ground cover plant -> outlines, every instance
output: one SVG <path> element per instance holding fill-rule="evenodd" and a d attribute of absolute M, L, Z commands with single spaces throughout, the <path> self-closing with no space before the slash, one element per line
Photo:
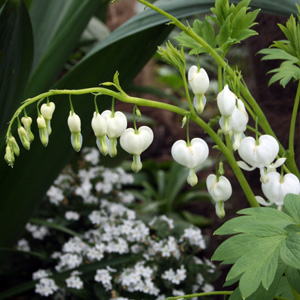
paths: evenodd
<path fill-rule="evenodd" d="M 127 152 L 133 156 L 131 168 L 135 172 L 139 172 L 142 168 L 141 154 L 152 144 L 154 137 L 152 129 L 148 126 L 137 127 L 137 119 L 141 117 L 141 107 L 146 106 L 170 111 L 182 116 L 182 127 L 186 127 L 186 140 L 176 141 L 170 150 L 175 161 L 188 169 L 186 181 L 190 186 L 198 185 L 196 170 L 207 160 L 210 150 L 205 139 L 199 138 L 189 139 L 189 123 L 193 122 L 200 126 L 214 142 L 214 148 L 219 151 L 216 161 L 216 172 L 207 176 L 206 185 L 215 207 L 216 215 L 221 218 L 225 216 L 226 204 L 232 193 L 231 182 L 225 177 L 224 160 L 228 163 L 233 171 L 248 202 L 251 207 L 238 212 L 241 216 L 229 220 L 214 233 L 218 235 L 232 235 L 215 252 L 212 259 L 232 266 L 226 278 L 226 287 L 238 282 L 238 287 L 233 291 L 211 291 L 195 294 L 174 296 L 169 299 L 189 298 L 216 295 L 230 295 L 229 299 L 300 299 L 300 264 L 300 243 L 299 228 L 300 194 L 299 171 L 295 161 L 295 136 L 300 97 L 300 47 L 299 43 L 300 27 L 300 7 L 296 5 L 298 12 L 296 17 L 292 15 L 285 24 L 278 26 L 285 36 L 284 40 L 274 41 L 270 48 L 262 49 L 259 53 L 264 60 L 278 60 L 282 61 L 279 67 L 270 71 L 272 75 L 269 84 L 279 82 L 283 87 L 292 82 L 298 83 L 290 124 L 288 148 L 284 148 L 275 135 L 257 101 L 252 96 L 239 69 L 231 67 L 226 55 L 232 46 L 257 34 L 253 28 L 259 10 L 250 10 L 249 1 L 245 0 L 232 4 L 225 0 L 217 0 L 211 11 L 213 15 L 206 17 L 203 21 L 197 20 L 191 25 L 185 25 L 175 17 L 156 6 L 143 0 L 137 0 L 141 3 L 170 20 L 170 24 L 177 26 L 183 31 L 176 39 L 183 46 L 177 49 L 169 40 L 165 47 L 159 47 L 158 54 L 177 70 L 182 78 L 188 108 L 183 108 L 173 105 L 128 95 L 123 88 L 117 71 L 113 77 L 112 82 L 106 80 L 96 87 L 80 89 L 53 89 L 26 100 L 14 113 L 7 130 L 5 159 L 9 166 L 13 167 L 20 152 L 19 146 L 14 136 L 15 129 L 25 149 L 29 150 L 34 137 L 31 131 L 32 118 L 27 113 L 27 108 L 37 104 L 37 124 L 42 145 L 47 146 L 52 132 L 51 123 L 55 107 L 54 101 L 57 95 L 66 95 L 58 101 L 69 101 L 70 112 L 67 121 L 72 146 L 76 152 L 81 150 L 84 137 L 81 133 L 80 109 L 74 104 L 76 96 L 86 94 L 93 95 L 95 112 L 91 118 L 91 126 L 95 135 L 96 143 L 101 154 L 116 157 L 118 153 L 117 142 Z M 214 99 L 206 99 L 206 94 L 210 81 L 207 73 L 201 66 L 201 58 L 197 64 L 186 70 L 186 63 L 183 47 L 190 48 L 190 55 L 197 55 L 207 52 L 215 60 L 218 73 L 218 94 L 216 104 L 220 114 L 207 122 L 200 116 L 205 113 L 205 104 Z M 242 171 L 250 172 L 259 168 L 262 196 L 255 196 Z M 123 113 L 115 110 L 115 100 L 133 104 L 133 128 L 127 128 L 127 119 Z M 101 111 L 98 106 L 104 95 L 113 98 L 110 110 Z M 169 268 L 170 273 L 161 275 L 164 280 L 178 272 Z M 47 281 L 52 290 L 58 289 L 54 283 Z M 247 125 L 250 117 L 254 122 L 254 126 Z M 74 272 L 73 277 L 80 275 Z"/>

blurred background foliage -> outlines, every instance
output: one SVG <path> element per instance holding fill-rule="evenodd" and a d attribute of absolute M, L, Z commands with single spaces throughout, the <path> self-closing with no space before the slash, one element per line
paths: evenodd
<path fill-rule="evenodd" d="M 97 86 L 102 82 L 111 80 L 116 70 L 120 72 L 120 81 L 123 88 L 142 93 L 146 92 L 161 97 L 166 95 L 162 90 L 150 88 L 146 90 L 132 85 L 132 81 L 154 54 L 158 45 L 162 44 L 173 29 L 172 25 L 166 26 L 167 19 L 148 9 L 142 9 L 119 28 L 110 30 L 106 27 L 106 16 L 110 1 L 80 0 L 6 0 L 1 0 L 0 5 L 0 144 L 1 157 L 4 156 L 6 127 L 13 113 L 23 100 L 53 88 L 62 89 L 73 89 Z M 55 97 L 56 109 L 52 123 L 53 131 L 49 144 L 46 149 L 37 141 L 33 143 L 30 152 L 22 149 L 21 156 L 16 163 L 14 169 L 10 169 L 2 158 L 0 162 L 0 247 L 8 248 L 13 246 L 22 232 L 24 226 L 43 197 L 46 191 L 65 165 L 76 155 L 69 141 L 69 134 L 66 121 L 69 109 L 63 97 Z M 154 211 L 162 212 L 168 205 L 157 207 L 156 200 L 180 206 L 169 193 L 168 177 L 173 176 L 176 182 L 176 176 L 183 170 L 174 170 L 179 167 L 174 165 L 165 171 L 154 167 L 149 174 L 147 180 L 142 183 L 144 189 L 137 196 L 146 201 L 143 209 L 149 209 L 149 204 L 154 205 Z M 162 8 L 178 18 L 184 18 L 202 13 L 207 13 L 214 4 L 213 0 L 200 1 L 196 0 L 174 0 L 164 1 L 156 1 Z M 91 133 L 90 122 L 94 109 L 92 104 L 93 96 L 74 96 L 73 104 L 82 121 L 82 133 L 85 139 L 84 144 L 88 145 L 94 139 Z M 296 12 L 295 1 L 253 0 L 250 5 L 254 8 L 262 8 L 263 12 L 286 15 Z M 161 70 L 157 80 L 176 92 L 166 98 L 181 104 L 181 83 L 177 75 L 165 66 L 165 71 Z M 110 106 L 110 99 L 103 97 L 101 103 L 101 110 Z M 28 112 L 35 121 L 35 107 Z M 37 140 L 38 134 L 36 128 L 34 133 Z M 114 3 L 115 8 L 122 3 Z M 169 200 L 161 200 L 168 196 Z M 192 198 L 191 194 L 186 198 Z M 191 220 L 191 216 L 185 216 Z"/>

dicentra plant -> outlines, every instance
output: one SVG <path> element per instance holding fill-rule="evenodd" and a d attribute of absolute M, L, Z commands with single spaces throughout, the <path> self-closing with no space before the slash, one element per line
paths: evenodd
<path fill-rule="evenodd" d="M 290 124 L 288 149 L 285 149 L 274 133 L 258 103 L 251 94 L 239 70 L 231 67 L 226 57 L 232 46 L 248 38 L 257 34 L 252 28 L 259 10 L 250 11 L 249 0 L 240 1 L 237 5 L 229 4 L 227 0 L 216 0 L 215 7 L 211 8 L 212 16 L 207 16 L 204 21 L 196 20 L 192 26 L 183 24 L 178 19 L 144 0 L 137 0 L 141 3 L 168 18 L 172 24 L 180 28 L 183 32 L 176 38 L 182 46 L 179 50 L 169 41 L 165 48 L 159 48 L 158 52 L 166 61 L 177 69 L 182 77 L 188 109 L 184 109 L 174 105 L 131 96 L 122 89 L 117 71 L 112 82 L 104 82 L 98 87 L 75 90 L 52 90 L 26 100 L 17 110 L 10 121 L 6 136 L 6 150 L 5 159 L 9 165 L 13 166 L 20 150 L 13 133 L 16 126 L 22 144 L 28 151 L 33 138 L 30 127 L 33 120 L 25 113 L 28 105 L 37 104 L 37 123 L 42 144 L 47 146 L 51 132 L 51 121 L 55 107 L 54 103 L 55 95 L 65 95 L 70 104 L 70 113 L 68 119 L 72 146 L 78 152 L 81 148 L 83 140 L 81 133 L 80 113 L 71 102 L 76 95 L 93 94 L 95 109 L 91 125 L 96 137 L 96 143 L 101 153 L 113 157 L 117 155 L 117 139 L 120 138 L 120 146 L 133 156 L 132 170 L 137 172 L 142 168 L 141 155 L 150 145 L 154 138 L 152 130 L 147 126 L 137 127 L 135 119 L 141 116 L 139 108 L 145 106 L 167 110 L 182 116 L 182 126 L 186 127 L 187 135 L 186 139 L 175 142 L 171 150 L 174 160 L 189 169 L 187 181 L 191 186 L 197 185 L 198 179 L 195 170 L 209 157 L 209 148 L 205 140 L 200 138 L 189 139 L 189 123 L 194 122 L 200 126 L 215 143 L 214 148 L 221 152 L 217 157 L 215 174 L 209 175 L 206 181 L 207 188 L 213 200 L 217 215 L 222 218 L 225 214 L 224 202 L 230 198 L 232 191 L 230 182 L 224 175 L 223 161 L 227 161 L 237 178 L 248 202 L 251 207 L 238 212 L 241 216 L 226 222 L 215 234 L 233 236 L 226 240 L 216 251 L 212 259 L 233 265 L 226 278 L 226 286 L 239 282 L 238 288 L 233 291 L 221 291 L 174 297 L 170 299 L 189 298 L 208 295 L 231 295 L 229 299 L 286 299 L 279 295 L 279 282 L 285 282 L 295 299 L 300 299 L 300 195 L 299 171 L 295 161 L 294 142 L 300 95 L 300 6 L 297 18 L 291 16 L 285 25 L 279 26 L 287 39 L 274 42 L 269 49 L 260 50 L 264 60 L 277 59 L 282 61 L 280 67 L 269 72 L 273 73 L 270 84 L 278 81 L 283 87 L 291 81 L 298 82 L 298 86 Z M 219 93 L 217 97 L 217 105 L 220 113 L 218 117 L 206 123 L 201 116 L 205 113 L 205 103 L 211 99 L 206 99 L 205 94 L 209 86 L 209 77 L 199 61 L 198 66 L 192 66 L 187 73 L 183 46 L 191 49 L 190 55 L 206 53 L 212 56 L 217 64 Z M 255 195 L 244 175 L 242 170 L 250 171 L 259 168 L 262 191 L 267 200 Z M 127 121 L 124 114 L 114 109 L 115 100 L 133 104 L 133 120 L 134 128 L 127 128 Z M 111 110 L 100 112 L 97 104 L 101 99 L 102 94 L 114 98 Z M 249 117 L 255 121 L 255 127 L 247 126 Z M 192 91 L 192 97 L 189 89 L 189 84 Z"/>

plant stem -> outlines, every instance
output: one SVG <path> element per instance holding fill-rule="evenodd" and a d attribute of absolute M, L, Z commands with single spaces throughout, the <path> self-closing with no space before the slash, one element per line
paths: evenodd
<path fill-rule="evenodd" d="M 289 139 L 289 154 L 292 159 L 294 159 L 295 156 L 294 147 L 295 129 L 297 117 L 297 114 L 299 106 L 300 92 L 300 81 L 299 81 L 296 95 L 294 103 L 293 109 L 290 126 Z"/>
<path fill-rule="evenodd" d="M 171 20 L 173 24 L 183 30 L 186 34 L 192 38 L 204 48 L 208 54 L 212 56 L 216 62 L 219 67 L 226 68 L 226 73 L 234 80 L 236 76 L 235 72 L 232 69 L 223 58 L 219 55 L 215 49 L 214 49 L 202 38 L 195 33 L 192 28 L 186 26 L 182 23 L 175 17 L 171 15 L 159 8 L 151 4 L 144 0 L 136 0 Z M 279 141 L 276 136 L 268 122 L 263 112 L 251 94 L 246 85 L 241 82 L 240 86 L 240 90 L 246 101 L 248 102 L 259 119 L 259 124 L 265 133 L 273 136 L 278 141 L 280 150 L 278 151 L 282 157 L 286 151 Z M 287 161 L 286 163 L 288 168 L 300 179 L 300 173 L 296 165 L 294 158 L 288 155 Z M 241 81 L 240 79 L 237 80 Z"/>
<path fill-rule="evenodd" d="M 118 99 L 123 102 L 128 103 L 135 104 L 139 106 L 153 107 L 170 111 L 183 116 L 189 114 L 191 119 L 206 131 L 207 134 L 212 138 L 224 155 L 231 166 L 247 198 L 252 207 L 258 207 L 259 205 L 249 185 L 237 163 L 232 152 L 227 147 L 220 138 L 209 125 L 200 118 L 195 112 L 191 112 L 173 105 L 151 100 L 129 96 L 124 92 L 117 92 L 101 87 L 90 88 L 75 90 L 50 90 L 50 91 L 28 99 L 20 106 L 13 116 L 9 124 L 6 136 L 7 141 L 11 131 L 11 127 L 14 121 L 19 115 L 25 107 L 43 98 L 58 95 L 74 95 L 91 94 L 96 93 L 106 95 Z"/>

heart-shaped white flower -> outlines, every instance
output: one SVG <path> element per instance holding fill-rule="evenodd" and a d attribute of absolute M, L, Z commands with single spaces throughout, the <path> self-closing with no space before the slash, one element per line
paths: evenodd
<path fill-rule="evenodd" d="M 48 103 L 46 103 L 42 104 L 41 109 L 40 108 L 41 113 L 46 120 L 51 120 L 55 109 L 55 104 L 52 102 Z"/>
<path fill-rule="evenodd" d="M 106 135 L 107 131 L 106 120 L 98 113 L 94 112 L 94 113 L 91 124 L 93 130 L 96 137 L 96 143 L 100 151 L 103 155 L 106 155 L 108 152 L 107 139 L 108 139 Z"/>
<path fill-rule="evenodd" d="M 153 141 L 153 136 L 154 138 L 153 131 L 147 126 L 142 126 L 135 132 L 134 128 L 129 128 L 125 130 L 123 134 L 121 135 L 120 142 L 121 147 L 127 152 L 134 155 L 139 155 L 149 147 Z"/>
<path fill-rule="evenodd" d="M 212 198 L 216 203 L 215 208 L 216 206 L 216 214 L 221 218 L 225 216 L 224 203 L 224 201 L 228 200 L 231 197 L 232 193 L 232 188 L 229 180 L 224 176 L 220 176 L 217 181 L 217 177 L 215 174 L 211 174 L 206 178 L 206 183 L 207 189 Z"/>
<path fill-rule="evenodd" d="M 298 195 L 300 192 L 300 184 L 299 179 L 295 175 L 290 173 L 285 175 L 282 179 L 281 175 L 277 172 L 269 172 L 268 175 L 268 180 L 266 183 L 262 183 L 262 190 L 267 199 L 271 202 L 267 203 L 267 202 L 260 204 L 267 205 L 275 204 L 280 207 L 284 204 L 284 199 L 285 195 L 289 193 Z"/>
<path fill-rule="evenodd" d="M 153 136 L 153 131 L 147 126 L 141 126 L 136 132 L 133 128 L 129 128 L 124 131 L 120 138 L 120 144 L 123 149 L 127 152 L 133 155 L 133 161 L 132 166 L 131 166 L 133 171 L 136 172 L 140 171 L 142 167 L 142 165 L 140 157 L 141 153 L 147 149 L 151 144 L 153 140 L 154 134 Z"/>
<path fill-rule="evenodd" d="M 261 168 L 269 166 L 274 160 L 278 154 L 279 150 L 279 145 L 275 138 L 269 135 L 261 135 L 258 141 L 258 145 L 256 145 L 256 140 L 252 137 L 247 137 L 242 140 L 239 148 L 238 152 L 241 158 L 250 165 L 255 168 Z"/>
<path fill-rule="evenodd" d="M 224 201 L 228 200 L 231 197 L 232 193 L 232 188 L 229 180 L 224 176 L 220 176 L 218 182 L 217 180 L 217 176 L 213 174 L 211 174 L 207 177 L 206 181 L 206 185 L 209 193 L 215 202 Z"/>
<path fill-rule="evenodd" d="M 172 147 L 171 152 L 173 159 L 178 163 L 182 165 L 191 169 L 195 168 L 199 166 L 207 159 L 209 152 L 208 146 L 207 144 L 203 139 L 199 138 L 195 138 L 190 141 L 190 146 L 187 146 L 187 142 L 183 140 L 179 140 L 174 143 Z"/>
<path fill-rule="evenodd" d="M 119 111 L 115 112 L 114 111 L 114 115 L 112 118 L 112 112 L 109 110 L 105 110 L 101 115 L 106 121 L 107 130 L 107 134 L 110 139 L 112 138 L 116 138 L 120 137 L 127 127 L 127 120 L 125 114 Z"/>
<path fill-rule="evenodd" d="M 190 185 L 193 186 L 199 182 L 195 173 L 195 168 L 200 166 L 207 158 L 209 154 L 209 149 L 207 143 L 203 139 L 199 138 L 195 138 L 191 140 L 189 147 L 184 140 L 180 140 L 175 142 L 172 147 L 171 152 L 173 159 L 178 163 L 184 166 L 189 168 L 190 170 L 187 180 Z"/>
<path fill-rule="evenodd" d="M 106 123 L 107 131 L 107 135 L 109 139 L 108 152 L 111 157 L 113 157 L 117 155 L 117 138 L 120 137 L 127 127 L 127 120 L 125 114 L 119 111 L 115 112 L 114 111 L 114 116 L 112 116 L 112 112 L 109 110 L 105 110 L 107 111 L 102 112 L 101 116 L 105 119 Z"/>

